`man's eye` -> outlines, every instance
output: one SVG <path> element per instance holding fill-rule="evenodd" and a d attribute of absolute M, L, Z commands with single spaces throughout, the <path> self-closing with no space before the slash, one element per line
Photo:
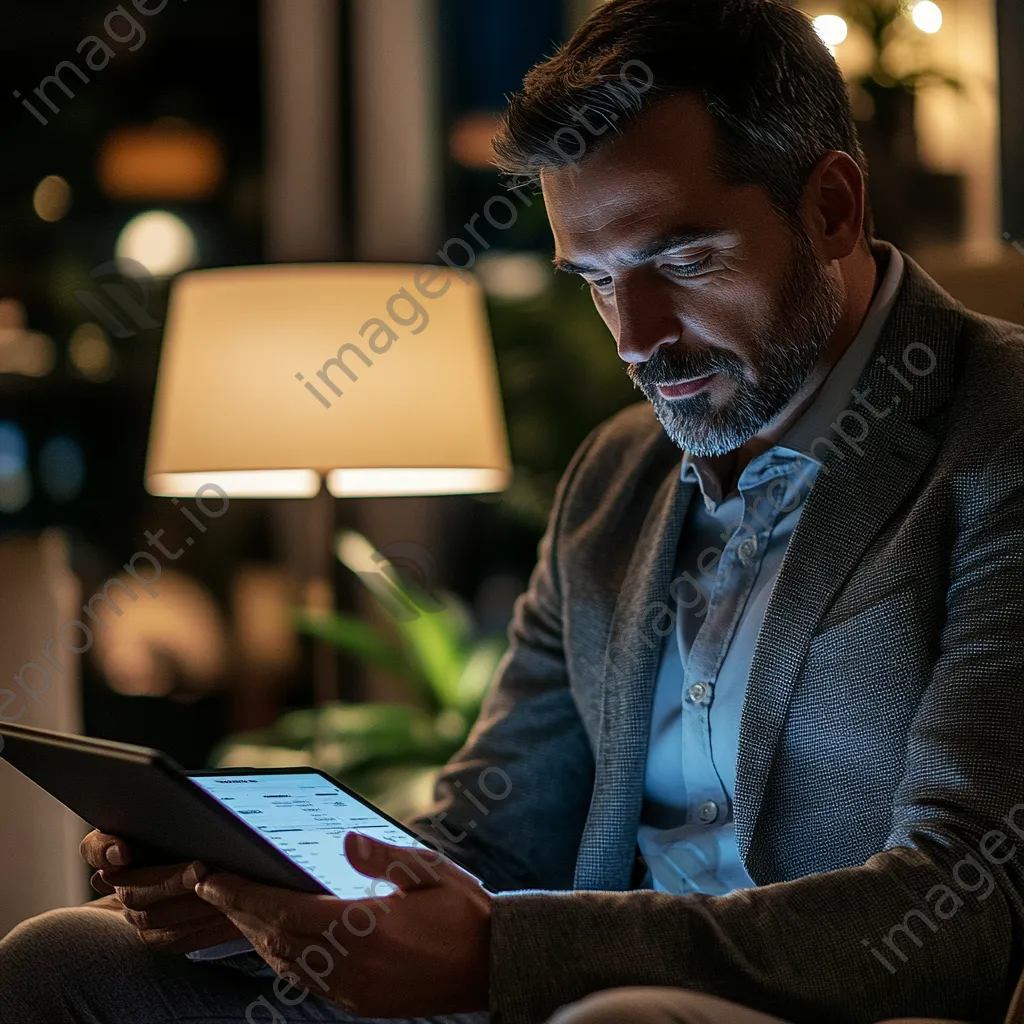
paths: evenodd
<path fill-rule="evenodd" d="M 714 256 L 710 254 L 698 262 L 686 264 L 665 264 L 666 268 L 670 270 L 675 275 L 683 277 L 694 277 L 704 273 L 712 267 Z"/>
<path fill-rule="evenodd" d="M 613 282 L 611 276 L 606 276 L 595 280 L 585 282 L 589 285 L 599 288 L 605 288 Z"/>

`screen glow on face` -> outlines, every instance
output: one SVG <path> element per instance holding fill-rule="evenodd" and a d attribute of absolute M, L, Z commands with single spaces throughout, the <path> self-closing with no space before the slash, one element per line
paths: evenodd
<path fill-rule="evenodd" d="M 356 831 L 392 845 L 419 848 L 430 853 L 425 863 L 433 863 L 437 857 L 431 849 L 318 774 L 310 773 L 251 775 L 238 774 L 190 776 L 193 781 L 339 898 L 350 899 L 387 895 L 397 888 L 389 882 L 372 879 L 355 870 L 344 855 L 343 838 L 348 831 Z"/>

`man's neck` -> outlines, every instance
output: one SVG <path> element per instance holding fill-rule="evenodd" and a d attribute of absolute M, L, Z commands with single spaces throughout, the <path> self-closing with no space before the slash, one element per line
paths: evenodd
<path fill-rule="evenodd" d="M 848 259 L 858 264 L 843 269 L 847 298 L 843 315 L 817 363 L 799 390 L 775 419 L 743 446 L 723 455 L 712 457 L 709 462 L 722 484 L 722 495 L 733 493 L 744 469 L 755 457 L 777 444 L 813 401 L 829 373 L 859 334 L 884 275 L 885 267 L 880 267 L 871 252 L 859 251 Z"/>

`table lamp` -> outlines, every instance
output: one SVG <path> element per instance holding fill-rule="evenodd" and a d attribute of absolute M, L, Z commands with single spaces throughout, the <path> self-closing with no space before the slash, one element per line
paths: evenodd
<path fill-rule="evenodd" d="M 173 285 L 159 371 L 146 469 L 146 488 L 153 495 L 190 496 L 212 483 L 232 497 L 287 498 L 316 496 L 323 480 L 334 497 L 429 495 L 502 491 L 509 483 L 511 470 L 494 357 L 481 288 L 471 275 L 429 265 L 303 264 L 206 270 L 184 274 Z"/>

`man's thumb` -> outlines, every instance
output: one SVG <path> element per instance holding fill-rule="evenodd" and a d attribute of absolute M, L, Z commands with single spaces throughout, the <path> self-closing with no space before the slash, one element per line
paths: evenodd
<path fill-rule="evenodd" d="M 394 846 L 355 832 L 348 832 L 345 837 L 345 853 L 353 867 L 361 873 L 370 877 L 384 879 L 404 890 L 434 886 L 440 883 L 446 865 L 438 862 L 432 851 L 409 847 Z"/>

